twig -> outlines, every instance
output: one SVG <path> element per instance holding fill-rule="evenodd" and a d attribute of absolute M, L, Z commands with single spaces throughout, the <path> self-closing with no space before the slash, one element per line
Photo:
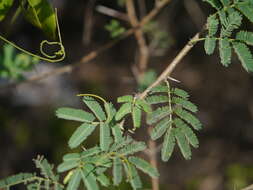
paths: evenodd
<path fill-rule="evenodd" d="M 96 5 L 96 11 L 102 14 L 112 17 L 123 20 L 129 22 L 129 19 L 127 15 L 126 14 L 113 9 L 102 5 L 98 5 L 97 7 Z"/>
<path fill-rule="evenodd" d="M 251 185 L 242 189 L 240 190 L 253 190 L 253 185 Z"/>
<path fill-rule="evenodd" d="M 93 13 L 93 9 L 95 5 L 96 0 L 89 0 L 87 3 L 84 15 L 84 25 L 83 34 L 83 38 L 82 40 L 83 44 L 88 45 L 90 42 L 92 37 L 93 21 L 94 16 Z"/>
<path fill-rule="evenodd" d="M 144 98 L 145 98 L 152 88 L 158 85 L 166 79 L 172 72 L 178 64 L 188 53 L 193 47 L 195 45 L 191 42 L 199 39 L 199 37 L 200 33 L 197 33 L 185 46 L 178 54 L 168 66 L 161 74 L 157 79 L 157 80 L 150 85 L 145 91 L 140 94 L 139 93 L 139 98 L 143 99 Z"/>
<path fill-rule="evenodd" d="M 97 50 L 95 50 L 84 56 L 82 59 L 75 63 L 70 65 L 64 66 L 60 67 L 62 68 L 57 68 L 51 71 L 35 76 L 33 76 L 21 82 L 11 83 L 0 87 L 0 90 L 8 88 L 12 88 L 17 86 L 21 84 L 34 82 L 40 80 L 44 79 L 51 76 L 55 76 L 69 72 L 73 70 L 81 64 L 87 63 L 95 58 L 100 54 L 109 49 L 115 45 L 120 41 L 133 34 L 135 30 L 141 27 L 142 27 L 155 17 L 161 10 L 163 8 L 172 0 L 163 0 L 161 4 L 155 8 L 146 16 L 142 19 L 140 23 L 136 28 L 132 28 L 126 31 L 118 40 L 110 42 L 106 44 Z"/>
<path fill-rule="evenodd" d="M 140 73 L 142 73 L 146 70 L 149 58 L 149 50 L 145 40 L 144 33 L 143 33 L 141 28 L 139 29 L 137 29 L 134 34 L 135 34 L 135 37 L 138 43 L 140 53 L 139 57 L 139 61 L 138 65 L 140 70 Z M 135 9 L 134 2 L 133 0 L 127 0 L 126 3 L 127 11 L 131 25 L 133 26 L 131 27 L 135 27 L 139 25 L 139 22 L 137 18 Z"/>

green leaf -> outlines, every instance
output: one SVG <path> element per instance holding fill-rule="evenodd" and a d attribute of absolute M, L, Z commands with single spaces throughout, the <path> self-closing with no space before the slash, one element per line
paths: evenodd
<path fill-rule="evenodd" d="M 129 164 L 123 163 L 125 171 L 129 179 L 131 185 L 134 190 L 142 188 L 142 183 L 137 171 L 135 167 L 131 164 Z"/>
<path fill-rule="evenodd" d="M 130 113 L 131 113 L 132 105 L 131 103 L 126 103 L 122 105 L 118 111 L 115 116 L 115 118 L 117 121 L 120 120 L 126 115 Z"/>
<path fill-rule="evenodd" d="M 159 174 L 156 168 L 154 168 L 146 161 L 142 159 L 137 157 L 131 156 L 130 158 L 129 156 L 129 161 L 133 164 L 139 169 L 150 176 L 151 177 L 155 178 L 159 177 Z"/>
<path fill-rule="evenodd" d="M 228 39 L 227 38 L 223 38 L 225 39 L 221 39 L 219 42 L 219 45 L 220 57 L 222 65 L 226 67 L 230 65 L 231 64 L 231 60 L 232 52 L 230 43 Z"/>
<path fill-rule="evenodd" d="M 34 178 L 35 175 L 30 173 L 22 173 L 14 175 L 13 175 L 1 180 L 0 181 L 0 188 L 3 189 L 9 189 L 11 185 L 12 186 L 28 182 L 33 178 Z"/>
<path fill-rule="evenodd" d="M 80 154 L 78 153 L 68 153 L 70 154 L 65 154 L 63 157 L 63 161 L 75 161 L 80 160 Z"/>
<path fill-rule="evenodd" d="M 245 1 L 238 3 L 235 4 L 235 7 L 243 13 L 241 14 L 244 14 L 253 24 L 253 13 L 252 15 L 253 6 L 252 2 L 248 1 L 245 0 Z"/>
<path fill-rule="evenodd" d="M 178 108 L 174 110 L 175 114 L 179 116 L 179 117 L 187 122 L 196 130 L 200 130 L 202 127 L 202 125 L 198 119 L 193 115 L 189 112 L 180 108 Z"/>
<path fill-rule="evenodd" d="M 162 106 L 164 107 L 160 107 L 156 109 L 156 110 L 149 114 L 148 113 L 147 119 L 147 123 L 150 125 L 155 123 L 161 119 L 171 114 L 171 111 L 169 106 Z"/>
<path fill-rule="evenodd" d="M 157 93 L 168 92 L 168 87 L 164 85 L 159 85 L 157 86 L 152 88 L 150 93 L 152 94 L 153 93 Z"/>
<path fill-rule="evenodd" d="M 103 186 L 108 187 L 110 185 L 110 181 L 106 175 L 102 174 L 100 174 L 97 178 L 97 179 L 101 184 Z"/>
<path fill-rule="evenodd" d="M 137 152 L 144 151 L 142 150 L 146 149 L 146 146 L 144 142 L 135 142 L 131 144 L 130 144 L 127 146 L 123 148 L 119 151 L 119 154 L 122 154 L 123 156 L 133 154 Z"/>
<path fill-rule="evenodd" d="M 79 160 L 73 160 L 69 161 L 65 161 L 62 163 L 57 167 L 57 171 L 60 173 L 70 170 L 78 166 L 79 164 Z"/>
<path fill-rule="evenodd" d="M 182 154 L 183 154 L 184 158 L 188 160 L 189 159 L 191 159 L 191 150 L 186 138 L 180 128 L 176 128 L 175 131 L 175 135 L 177 142 L 178 145 Z"/>
<path fill-rule="evenodd" d="M 141 107 L 146 113 L 148 113 L 152 112 L 152 109 L 149 103 L 148 104 L 145 100 L 139 99 L 136 100 L 136 105 Z"/>
<path fill-rule="evenodd" d="M 178 118 L 177 117 L 174 121 L 174 123 L 184 134 L 188 141 L 194 148 L 198 148 L 199 146 L 199 142 L 195 134 L 192 130 L 185 122 Z"/>
<path fill-rule="evenodd" d="M 233 34 L 232 33 L 234 30 L 239 28 L 242 23 L 242 16 L 236 11 L 235 11 L 230 14 L 229 15 L 227 19 L 225 19 L 221 32 L 221 36 L 224 37 L 229 37 Z"/>
<path fill-rule="evenodd" d="M 83 99 L 83 101 L 95 115 L 99 121 L 103 121 L 106 120 L 106 116 L 105 113 L 100 105 L 94 98 L 86 96 L 84 96 Z"/>
<path fill-rule="evenodd" d="M 218 10 L 221 8 L 222 8 L 222 6 L 220 2 L 218 1 L 220 0 L 203 0 L 203 1 L 208 3 L 214 8 Z"/>
<path fill-rule="evenodd" d="M 192 112 L 197 112 L 198 110 L 197 106 L 191 102 L 187 100 L 177 97 L 173 97 L 172 99 L 172 103 L 174 103 L 181 106 L 186 109 Z"/>
<path fill-rule="evenodd" d="M 9 10 L 12 6 L 13 4 L 13 0 L 1 0 L 0 3 L 0 21 L 2 21 L 5 17 L 7 14 Z"/>
<path fill-rule="evenodd" d="M 213 38 L 207 36 L 205 40 L 204 46 L 206 54 L 210 55 L 213 54 L 216 46 L 216 40 L 217 39 Z"/>
<path fill-rule="evenodd" d="M 113 184 L 117 186 L 118 185 L 121 183 L 123 175 L 122 177 L 122 164 L 120 158 L 117 157 L 113 159 Z"/>
<path fill-rule="evenodd" d="M 141 109 L 136 106 L 134 106 L 132 112 L 132 116 L 133 124 L 134 128 L 139 128 L 141 124 Z"/>
<path fill-rule="evenodd" d="M 185 99 L 188 99 L 189 98 L 189 94 L 185 91 L 181 89 L 175 88 L 170 92 L 174 94 L 175 94 L 175 95 Z"/>
<path fill-rule="evenodd" d="M 171 122 L 169 118 L 166 118 L 162 120 L 152 129 L 151 134 L 151 136 L 152 140 L 156 140 L 162 136 L 171 125 Z"/>
<path fill-rule="evenodd" d="M 161 154 L 162 156 L 162 160 L 166 162 L 167 161 L 169 160 L 173 152 L 175 145 L 175 139 L 174 132 L 174 128 L 170 128 L 166 133 L 166 135 L 165 135 L 162 147 Z"/>
<path fill-rule="evenodd" d="M 238 57 L 241 62 L 242 65 L 247 72 L 253 72 L 253 58 L 251 53 L 249 49 L 245 44 L 238 42 L 234 42 L 233 45 L 233 47 Z"/>
<path fill-rule="evenodd" d="M 216 15 L 212 15 L 208 17 L 207 21 L 208 35 L 209 37 L 213 37 L 217 32 L 218 31 L 219 21 L 216 17 Z"/>
<path fill-rule="evenodd" d="M 245 31 L 241 31 L 236 34 L 236 39 L 242 41 L 247 44 L 253 46 L 253 32 Z"/>
<path fill-rule="evenodd" d="M 70 180 L 67 187 L 67 190 L 77 190 L 79 188 L 81 180 L 81 174 L 80 169 L 76 169 L 78 170 L 75 170 L 71 176 Z"/>
<path fill-rule="evenodd" d="M 38 157 L 38 158 L 34 160 L 36 167 L 40 169 L 41 173 L 41 176 L 42 174 L 45 178 L 49 178 L 55 181 L 57 181 L 57 178 L 53 171 L 53 166 L 49 164 L 47 160 L 46 159 L 42 157 Z"/>
<path fill-rule="evenodd" d="M 158 95 L 151 95 L 152 96 L 148 96 L 146 99 L 146 101 L 150 104 L 154 104 L 165 103 L 169 101 L 169 100 L 168 96 Z"/>
<path fill-rule="evenodd" d="M 23 4 L 22 9 L 23 13 L 27 21 L 28 21 L 35 26 L 41 29 L 49 38 L 54 39 L 56 38 L 56 16 L 54 11 L 51 5 L 48 1 L 49 0 L 28 0 L 28 5 L 25 5 L 25 2 L 27 1 L 23 1 L 22 6 Z"/>
<path fill-rule="evenodd" d="M 89 149 L 82 152 L 81 154 L 81 158 L 84 158 L 92 156 L 97 154 L 102 151 L 101 150 L 98 146 L 96 146 L 94 147 Z"/>
<path fill-rule="evenodd" d="M 107 103 L 107 101 L 104 105 L 107 116 L 107 120 L 106 121 L 107 123 L 111 122 L 114 117 L 116 113 L 116 111 L 112 103 Z"/>
<path fill-rule="evenodd" d="M 133 96 L 131 95 L 127 95 L 119 97 L 118 96 L 117 101 L 118 103 L 129 102 L 133 102 Z"/>
<path fill-rule="evenodd" d="M 122 131 L 121 130 L 119 124 L 116 124 L 116 125 L 112 127 L 112 133 L 114 137 L 114 141 L 117 143 L 119 143 L 123 141 Z"/>
<path fill-rule="evenodd" d="M 100 126 L 100 147 L 102 151 L 107 151 L 109 148 L 111 141 L 110 133 L 110 129 L 109 125 L 105 123 L 101 123 Z"/>
<path fill-rule="evenodd" d="M 225 6 L 229 6 L 231 2 L 230 0 L 221 0 L 221 1 L 224 7 Z"/>
<path fill-rule="evenodd" d="M 82 179 L 87 189 L 88 190 L 99 190 L 99 187 L 96 181 L 96 177 L 93 173 L 94 167 L 92 165 L 88 164 L 86 165 L 85 165 L 81 173 L 82 177 Z"/>
<path fill-rule="evenodd" d="M 68 143 L 70 148 L 75 148 L 81 144 L 90 134 L 91 136 L 91 134 L 95 129 L 97 125 L 91 124 L 87 124 L 85 123 L 83 124 L 75 130 L 75 131 L 69 140 L 69 142 Z"/>
<path fill-rule="evenodd" d="M 95 117 L 94 118 L 93 114 L 89 113 L 79 109 L 67 108 L 59 108 L 58 110 L 57 108 L 56 115 L 57 117 L 63 119 L 77 121 L 83 122 L 87 122 L 89 123 L 94 121 Z"/>

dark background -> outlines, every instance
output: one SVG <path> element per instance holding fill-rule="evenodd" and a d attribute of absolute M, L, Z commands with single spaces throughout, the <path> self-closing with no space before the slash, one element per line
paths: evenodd
<path fill-rule="evenodd" d="M 253 84 L 252 75 L 244 71 L 236 57 L 232 59 L 232 65 L 228 68 L 223 67 L 220 63 L 218 52 L 211 56 L 204 55 L 203 42 L 199 42 L 182 61 L 171 75 L 182 82 L 180 84 L 174 83 L 172 84 L 190 92 L 192 101 L 199 106 L 198 116 L 205 128 L 197 134 L 200 140 L 200 148 L 193 150 L 192 160 L 186 162 L 177 149 L 170 160 L 166 163 L 159 161 L 161 189 L 184 190 L 236 190 L 253 183 Z M 117 96 L 136 93 L 136 83 L 130 66 L 136 63 L 136 55 L 137 47 L 135 38 L 131 36 L 99 56 L 94 60 L 77 68 L 73 72 L 54 77 L 54 76 L 35 83 L 25 84 L 12 89 L 0 89 L 0 177 L 4 177 L 18 172 L 35 171 L 32 161 L 37 155 L 44 155 L 51 163 L 60 164 L 62 154 L 70 151 L 67 146 L 67 141 L 73 131 L 79 123 L 64 121 L 56 118 L 54 114 L 56 109 L 64 106 L 83 107 L 82 103 L 76 93 L 92 93 L 97 94 L 115 103 Z M 94 6 L 87 8 L 90 1 L 81 1 L 53 0 L 54 5 L 58 8 L 62 36 L 67 55 L 66 59 L 61 63 L 48 63 L 42 62 L 31 72 L 24 75 L 31 76 L 69 64 L 73 64 L 86 54 L 111 40 L 109 34 L 104 28 L 111 18 L 99 13 L 95 9 L 97 5 L 104 5 L 125 12 L 124 8 L 117 7 L 116 1 L 109 0 L 103 1 L 97 0 Z M 201 1 L 191 0 L 174 0 L 155 18 L 161 29 L 167 32 L 170 40 L 167 48 L 164 54 L 158 57 L 152 57 L 149 66 L 159 74 L 194 34 L 202 28 L 208 15 L 213 11 L 209 6 Z M 40 41 L 45 38 L 41 32 L 26 22 L 21 16 L 12 27 L 8 29 L 8 38 L 25 48 L 33 52 L 38 50 Z M 93 14 L 91 43 L 84 44 L 83 39 L 86 34 L 84 28 L 86 23 L 91 17 L 87 16 L 87 9 Z M 137 138 L 142 139 L 146 129 L 143 127 L 137 134 Z M 0 24 L 0 31 L 5 30 L 9 27 L 7 22 Z M 147 0 L 148 12 L 153 7 L 153 1 Z M 127 22 L 122 21 L 123 26 L 130 28 Z M 95 136 L 89 143 L 97 143 Z M 245 23 L 251 30 L 253 26 Z M 2 79 L 1 84 L 8 82 Z M 122 190 L 130 187 L 122 186 Z M 146 187 L 149 187 L 149 180 Z"/>

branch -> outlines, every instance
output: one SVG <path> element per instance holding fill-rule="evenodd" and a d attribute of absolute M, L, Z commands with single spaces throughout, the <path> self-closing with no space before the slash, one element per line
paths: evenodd
<path fill-rule="evenodd" d="M 253 185 L 251 185 L 242 189 L 240 190 L 253 190 Z"/>
<path fill-rule="evenodd" d="M 65 66 L 60 67 L 62 68 L 57 68 L 51 71 L 27 78 L 26 80 L 20 82 L 10 83 L 6 85 L 1 86 L 0 89 L 12 88 L 17 86 L 21 84 L 29 83 L 41 80 L 52 76 L 56 76 L 62 74 L 70 72 L 80 65 L 89 62 L 105 51 L 109 49 L 115 45 L 120 41 L 130 36 L 138 29 L 142 27 L 155 17 L 161 10 L 163 8 L 172 0 L 164 0 L 158 5 L 160 6 L 155 7 L 149 14 L 142 19 L 138 26 L 135 27 L 128 30 L 117 40 L 108 43 L 98 49 L 93 51 L 86 55 L 77 62 L 73 64 Z"/>
<path fill-rule="evenodd" d="M 172 72 L 175 68 L 180 62 L 188 53 L 193 47 L 194 45 L 193 41 L 197 41 L 199 38 L 200 33 L 197 33 L 184 47 L 173 60 L 168 66 L 161 74 L 157 79 L 157 80 L 150 85 L 145 91 L 138 95 L 140 97 L 138 98 L 144 99 L 150 91 L 153 88 L 158 85 L 166 79 Z"/>

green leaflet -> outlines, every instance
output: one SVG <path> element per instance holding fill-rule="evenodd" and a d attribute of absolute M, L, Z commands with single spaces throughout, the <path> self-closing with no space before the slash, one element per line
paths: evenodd
<path fill-rule="evenodd" d="M 94 167 L 92 165 L 88 164 L 86 165 L 85 165 L 81 172 L 82 179 L 87 189 L 88 190 L 99 190 L 99 187 L 96 181 L 96 178 L 94 174 L 93 175 L 93 171 Z"/>
<path fill-rule="evenodd" d="M 107 120 L 106 121 L 107 123 L 111 122 L 114 117 L 116 113 L 116 111 L 112 103 L 107 103 L 107 101 L 104 105 L 106 114 L 107 116 Z"/>
<path fill-rule="evenodd" d="M 159 85 L 153 88 L 152 89 L 150 93 L 150 94 L 157 93 L 168 92 L 168 87 L 163 85 Z"/>
<path fill-rule="evenodd" d="M 180 108 L 178 108 L 174 110 L 175 114 L 179 116 L 181 118 L 187 122 L 196 130 L 200 130 L 202 127 L 202 125 L 198 119 L 193 115 L 189 112 Z"/>
<path fill-rule="evenodd" d="M 79 164 L 79 160 L 73 160 L 69 161 L 65 161 L 62 163 L 57 167 L 57 171 L 60 173 L 70 170 L 78 166 Z"/>
<path fill-rule="evenodd" d="M 117 100 L 118 103 L 128 102 L 132 102 L 133 100 L 133 96 L 131 95 L 126 95 L 124 96 L 118 97 Z"/>
<path fill-rule="evenodd" d="M 203 1 L 208 3 L 213 7 L 218 10 L 221 8 L 222 8 L 222 6 L 220 2 L 218 1 L 220 0 L 203 0 Z"/>
<path fill-rule="evenodd" d="M 146 148 L 146 144 L 143 142 L 135 142 L 131 144 L 130 144 L 127 146 L 123 148 L 119 151 L 119 154 L 122 154 L 124 156 L 133 154 L 137 152 L 142 151 Z"/>
<path fill-rule="evenodd" d="M 240 2 L 235 4 L 235 7 L 242 12 L 253 24 L 253 13 L 252 15 L 253 6 L 252 2 L 248 1 L 250 0 L 246 0 L 242 2 Z"/>
<path fill-rule="evenodd" d="M 94 121 L 95 117 L 94 118 L 93 114 L 89 113 L 79 109 L 67 108 L 59 108 L 58 110 L 57 108 L 56 115 L 57 117 L 62 119 L 71 120 L 75 121 L 86 122 L 90 123 Z"/>
<path fill-rule="evenodd" d="M 132 117 L 134 128 L 139 128 L 141 124 L 141 109 L 136 106 L 134 106 L 132 110 Z"/>
<path fill-rule="evenodd" d="M 53 179 L 51 180 L 57 181 L 57 178 L 53 171 L 53 166 L 49 164 L 47 160 L 46 159 L 42 157 L 38 157 L 38 158 L 34 160 L 36 167 L 40 169 L 41 173 L 41 175 L 42 175 L 46 178 Z"/>
<path fill-rule="evenodd" d="M 134 166 L 131 165 L 133 164 L 129 164 L 123 163 L 125 171 L 129 179 L 131 185 L 134 190 L 142 188 L 142 183 L 137 171 Z"/>
<path fill-rule="evenodd" d="M 148 104 L 145 100 L 137 99 L 135 103 L 136 103 L 136 106 L 140 106 L 146 113 L 148 113 L 152 112 L 152 109 L 149 103 Z"/>
<path fill-rule="evenodd" d="M 218 29 L 219 21 L 216 17 L 216 15 L 213 15 L 209 16 L 207 20 L 208 36 L 212 37 L 217 33 Z"/>
<path fill-rule="evenodd" d="M 199 146 L 199 142 L 196 136 L 192 130 L 185 122 L 178 118 L 177 117 L 174 121 L 175 125 L 182 131 L 190 144 L 195 148 L 198 148 Z"/>
<path fill-rule="evenodd" d="M 162 147 L 161 154 L 162 160 L 166 162 L 167 161 L 168 161 L 172 154 L 175 146 L 175 139 L 174 132 L 174 128 L 170 128 L 166 133 L 166 135 L 165 135 Z"/>
<path fill-rule="evenodd" d="M 183 108 L 195 113 L 196 111 L 197 113 L 198 109 L 196 105 L 189 101 L 178 97 L 173 97 L 172 99 L 172 103 L 174 103 L 183 107 Z"/>
<path fill-rule="evenodd" d="M 0 188 L 2 189 L 6 189 L 4 188 L 8 189 L 11 186 L 13 186 L 17 184 L 25 183 L 31 180 L 35 175 L 30 173 L 21 173 L 19 174 L 13 175 L 6 178 L 2 180 L 0 180 Z"/>
<path fill-rule="evenodd" d="M 100 126 L 100 147 L 102 151 L 106 151 L 108 150 L 111 143 L 110 130 L 110 128 L 108 124 L 106 123 L 101 123 Z"/>
<path fill-rule="evenodd" d="M 4 19 L 12 5 L 13 5 L 13 0 L 1 0 L 0 3 L 0 21 L 2 21 Z"/>
<path fill-rule="evenodd" d="M 148 96 L 146 99 L 146 100 L 149 104 L 153 104 L 164 103 L 168 102 L 169 98 L 168 100 L 168 96 L 160 95 L 150 95 L 152 96 Z"/>
<path fill-rule="evenodd" d="M 249 45 L 253 46 L 253 32 L 245 31 L 241 31 L 236 34 L 236 39 L 241 41 Z"/>
<path fill-rule="evenodd" d="M 242 64 L 242 65 L 247 72 L 253 72 L 253 60 L 252 55 L 249 49 L 245 44 L 238 42 L 234 42 L 233 45 L 233 47 L 238 57 Z"/>
<path fill-rule="evenodd" d="M 169 118 L 166 118 L 162 120 L 157 124 L 156 125 L 152 130 L 151 132 L 151 136 L 152 140 L 156 140 L 162 136 L 171 125 L 172 124 Z"/>
<path fill-rule="evenodd" d="M 211 38 L 207 36 L 205 40 L 204 47 L 206 54 L 210 55 L 213 54 L 216 46 L 216 39 L 215 38 Z"/>
<path fill-rule="evenodd" d="M 95 129 L 97 125 L 93 124 L 87 124 L 85 123 L 83 124 L 75 130 L 76 131 L 72 134 L 71 138 L 70 138 L 68 143 L 70 148 L 75 148 L 81 144 L 90 134 L 91 136 L 91 134 Z"/>
<path fill-rule="evenodd" d="M 69 182 L 68 183 L 67 190 L 77 190 L 79 188 L 81 180 L 81 173 L 80 169 L 78 169 L 74 171 L 71 177 Z"/>
<path fill-rule="evenodd" d="M 123 140 L 122 132 L 119 125 L 118 124 L 112 127 L 112 135 L 113 133 L 115 143 L 119 143 L 124 141 Z"/>
<path fill-rule="evenodd" d="M 222 65 L 226 66 L 226 67 L 230 65 L 231 63 L 232 50 L 231 47 L 229 40 L 226 38 L 222 39 L 219 42 L 219 47 L 220 57 Z"/>
<path fill-rule="evenodd" d="M 117 186 L 118 185 L 121 183 L 123 177 L 122 174 L 122 164 L 120 158 L 117 157 L 113 159 L 113 184 Z"/>
<path fill-rule="evenodd" d="M 154 168 L 146 161 L 142 159 L 137 157 L 131 156 L 130 158 L 129 156 L 129 161 L 133 164 L 139 169 L 150 176 L 151 177 L 155 178 L 159 177 L 159 174 L 156 168 Z"/>
<path fill-rule="evenodd" d="M 126 103 L 122 105 L 118 111 L 115 116 L 115 118 L 117 121 L 120 120 L 126 115 L 130 113 L 131 113 L 132 107 L 132 103 Z"/>
<path fill-rule="evenodd" d="M 106 120 L 106 116 L 105 113 L 100 105 L 94 98 L 86 96 L 84 96 L 83 99 L 83 101 L 95 115 L 99 121 L 103 121 Z"/>
<path fill-rule="evenodd" d="M 185 91 L 181 89 L 175 88 L 173 89 L 172 89 L 171 93 L 176 95 L 177 96 L 181 97 L 185 99 L 188 99 L 189 98 L 189 94 Z"/>
<path fill-rule="evenodd" d="M 102 174 L 101 173 L 98 177 L 97 175 L 97 180 L 99 181 L 102 186 L 108 187 L 110 185 L 110 181 L 106 175 Z"/>
<path fill-rule="evenodd" d="M 54 39 L 56 38 L 56 16 L 54 11 L 51 5 L 48 1 L 49 0 L 22 0 L 22 10 L 25 17 L 27 21 L 28 21 L 36 27 L 37 27 L 43 31 L 49 38 Z"/>
<path fill-rule="evenodd" d="M 224 7 L 225 6 L 229 6 L 231 2 L 230 0 L 221 0 L 221 1 Z"/>
<path fill-rule="evenodd" d="M 242 23 L 242 16 L 236 11 L 235 11 L 230 14 L 229 15 L 225 20 L 223 24 L 223 26 L 221 32 L 221 37 L 229 37 L 233 34 L 232 33 L 234 30 L 239 28 Z"/>
<path fill-rule="evenodd" d="M 148 113 L 147 119 L 147 123 L 150 124 L 150 125 L 155 123 L 161 119 L 171 114 L 171 112 L 169 106 L 162 106 L 164 107 L 160 107 L 156 109 L 156 110 L 149 114 Z"/>
<path fill-rule="evenodd" d="M 80 154 L 78 153 L 67 153 L 69 154 L 65 154 L 63 157 L 63 161 L 75 161 L 80 160 Z"/>
<path fill-rule="evenodd" d="M 84 158 L 92 156 L 97 154 L 102 150 L 97 146 L 94 147 L 89 149 L 82 152 L 81 154 L 81 158 Z"/>
<path fill-rule="evenodd" d="M 175 135 L 177 142 L 178 145 L 182 154 L 183 154 L 184 158 L 188 160 L 189 159 L 191 158 L 191 150 L 189 145 L 185 136 L 181 130 L 180 128 L 176 128 L 175 131 Z"/>

